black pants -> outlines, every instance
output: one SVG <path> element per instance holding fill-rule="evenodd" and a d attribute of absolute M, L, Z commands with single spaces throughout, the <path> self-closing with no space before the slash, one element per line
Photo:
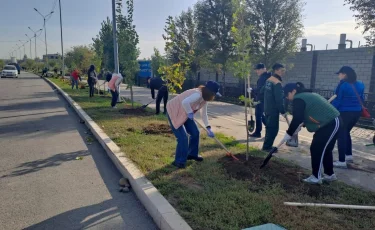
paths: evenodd
<path fill-rule="evenodd" d="M 279 131 L 279 113 L 275 113 L 273 114 L 266 114 L 265 118 L 266 122 L 266 132 L 264 141 L 262 149 L 267 151 L 272 149 L 273 147 L 274 141 Z"/>
<path fill-rule="evenodd" d="M 264 113 L 264 105 L 265 104 L 261 103 L 257 105 L 256 105 L 255 109 L 256 127 L 254 134 L 259 134 L 260 136 L 262 129 L 262 124 L 266 125 L 266 119 Z"/>
<path fill-rule="evenodd" d="M 358 121 L 361 115 L 361 111 L 355 112 L 356 111 L 352 112 L 341 112 L 340 114 L 342 121 L 341 128 L 340 126 L 337 142 L 338 143 L 339 161 L 344 162 L 345 162 L 345 156 L 350 155 L 352 155 L 352 142 L 350 133 L 352 129 Z"/>
<path fill-rule="evenodd" d="M 332 151 L 333 151 L 338 134 L 338 131 L 342 122 L 341 118 L 338 117 L 334 120 L 328 124 L 316 131 L 313 138 L 310 148 L 312 169 L 312 173 L 316 178 L 321 179 L 321 169 L 323 164 L 325 174 L 330 176 L 334 173 L 333 168 L 333 156 Z"/>
<path fill-rule="evenodd" d="M 112 95 L 111 105 L 112 107 L 116 106 L 119 95 L 120 94 L 116 91 L 114 91 L 110 90 L 110 91 Z"/>
<path fill-rule="evenodd" d="M 166 87 L 164 86 L 158 90 L 158 93 L 156 99 L 156 114 L 159 114 L 160 112 L 160 105 L 162 98 L 164 102 L 164 113 L 166 113 L 166 107 L 168 99 L 168 91 Z"/>
<path fill-rule="evenodd" d="M 89 85 L 89 97 L 93 97 L 94 95 L 94 84 L 92 83 L 90 84 Z"/>

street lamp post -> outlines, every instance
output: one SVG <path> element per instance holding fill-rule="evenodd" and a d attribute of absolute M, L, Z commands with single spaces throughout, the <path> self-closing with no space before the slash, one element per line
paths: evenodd
<path fill-rule="evenodd" d="M 30 45 L 30 59 L 32 59 L 31 45 L 32 47 L 31 38 L 26 34 L 25 34 L 28 39 L 29 39 Z"/>
<path fill-rule="evenodd" d="M 60 19 L 60 23 L 61 39 L 61 44 L 62 60 L 62 75 L 64 78 L 65 74 L 65 69 L 64 58 L 63 43 L 63 37 L 62 22 L 62 14 L 61 1 L 59 0 L 59 7 Z"/>
<path fill-rule="evenodd" d="M 18 47 L 19 53 L 19 58 L 20 56 L 19 60 L 21 60 L 21 45 L 20 47 L 17 43 L 16 46 Z"/>
<path fill-rule="evenodd" d="M 115 68 L 114 73 L 118 74 L 119 72 L 119 67 L 118 50 L 117 36 L 116 21 L 116 13 L 115 4 L 116 4 L 115 0 L 112 0 L 112 13 L 113 21 L 112 19 L 113 27 L 113 35 L 114 53 L 114 66 Z M 119 96 L 117 102 L 121 102 L 122 101 L 121 97 Z M 120 95 L 120 84 L 118 87 L 118 91 L 119 95 Z"/>
<path fill-rule="evenodd" d="M 47 45 L 46 29 L 46 18 L 54 13 L 52 10 L 49 14 L 48 14 L 44 16 L 45 15 L 42 15 L 35 7 L 34 10 L 42 16 L 44 21 L 44 25 L 45 37 L 45 41 L 46 57 L 46 62 L 47 68 L 49 67 L 48 64 L 48 60 Z"/>
<path fill-rule="evenodd" d="M 21 45 L 24 47 L 24 58 L 26 54 L 25 48 L 25 44 L 29 42 L 27 40 L 26 42 Z M 20 39 L 19 41 L 22 43 L 22 41 Z"/>
<path fill-rule="evenodd" d="M 42 30 L 43 29 L 40 29 L 37 31 L 32 30 L 29 26 L 28 28 L 34 33 L 35 45 L 35 60 L 37 58 L 36 43 L 36 33 Z"/>

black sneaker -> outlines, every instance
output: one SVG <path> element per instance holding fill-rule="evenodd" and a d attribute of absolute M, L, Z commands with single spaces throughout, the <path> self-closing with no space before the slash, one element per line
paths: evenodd
<path fill-rule="evenodd" d="M 186 165 L 184 164 L 173 162 L 172 165 L 180 169 L 186 168 Z"/>
<path fill-rule="evenodd" d="M 248 135 L 251 137 L 257 138 L 261 138 L 261 134 L 255 133 Z"/>
<path fill-rule="evenodd" d="M 155 115 L 159 115 L 160 113 L 161 112 L 156 112 Z"/>
<path fill-rule="evenodd" d="M 198 162 L 202 162 L 203 161 L 203 157 L 199 156 L 193 156 L 189 155 L 187 158 L 187 160 L 194 160 Z"/>

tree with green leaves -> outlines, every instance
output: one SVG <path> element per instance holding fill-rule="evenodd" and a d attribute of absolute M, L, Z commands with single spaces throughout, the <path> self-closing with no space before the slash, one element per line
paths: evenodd
<path fill-rule="evenodd" d="M 156 76 L 160 77 L 159 69 L 166 64 L 166 60 L 165 57 L 163 57 L 158 49 L 154 47 L 154 53 L 151 57 L 151 66 L 153 75 Z"/>
<path fill-rule="evenodd" d="M 117 20 L 118 29 L 119 59 L 120 71 L 123 75 L 128 89 L 130 89 L 131 95 L 131 103 L 134 108 L 133 90 L 132 86 L 134 85 L 135 81 L 135 77 L 139 70 L 139 66 L 138 59 L 140 52 L 137 46 L 139 43 L 139 37 L 133 23 L 133 17 L 134 5 L 133 0 L 126 0 L 126 7 L 127 11 L 126 15 L 122 15 L 122 2 L 118 0 L 116 10 L 117 16 L 116 20 Z"/>
<path fill-rule="evenodd" d="M 301 0 L 246 0 L 246 9 L 248 13 L 248 23 L 252 26 L 251 35 L 252 41 L 251 50 L 253 62 L 263 62 L 268 68 L 277 62 L 283 62 L 288 55 L 298 51 L 298 39 L 302 37 L 303 33 L 302 13 L 304 4 Z"/>
<path fill-rule="evenodd" d="M 368 46 L 375 46 L 375 1 L 373 0 L 345 0 L 345 3 L 351 5 L 350 9 L 355 12 L 354 16 L 355 16 L 357 23 L 357 28 L 360 27 L 364 28 L 363 29 L 363 34 L 368 34 L 365 37 Z"/>
<path fill-rule="evenodd" d="M 98 59 L 94 50 L 91 48 L 87 46 L 73 46 L 65 55 L 65 64 L 69 69 L 71 71 L 77 68 L 80 72 L 85 73 L 86 73 L 90 65 L 93 64 L 97 67 L 95 68 L 99 68 L 101 67 L 97 65 L 100 63 L 95 63 Z"/>
<path fill-rule="evenodd" d="M 101 63 L 99 64 L 103 67 L 101 68 L 112 71 L 114 70 L 114 60 L 113 39 L 113 35 L 112 22 L 107 16 L 107 19 L 101 23 L 101 28 L 98 35 L 94 38 L 92 39 L 93 41 L 93 47 Z"/>
<path fill-rule="evenodd" d="M 225 95 L 225 75 L 228 68 L 228 62 L 233 52 L 233 37 L 231 31 L 233 23 L 233 6 L 231 0 L 201 0 L 195 6 L 196 30 L 197 48 L 203 52 L 202 55 L 208 58 L 208 62 L 209 66 L 216 70 L 218 75 L 221 71 L 223 74 L 223 95 Z"/>
<path fill-rule="evenodd" d="M 233 25 L 231 31 L 234 41 L 233 45 L 234 49 L 234 53 L 231 64 L 234 75 L 239 78 L 244 80 L 244 84 L 245 94 L 246 96 L 247 89 L 250 84 L 251 63 L 250 48 L 252 40 L 251 39 L 251 26 L 247 22 L 247 14 L 245 6 L 247 0 L 231 0 L 234 8 L 233 21 Z M 247 143 L 247 147 L 246 160 L 248 160 L 249 150 L 249 140 L 248 113 L 248 107 L 253 102 L 248 98 L 242 98 L 245 103 L 245 117 L 246 123 Z M 252 108 L 250 107 L 251 120 L 252 118 Z"/>
<path fill-rule="evenodd" d="M 174 93 L 178 90 L 181 90 L 187 74 L 190 69 L 191 64 L 194 56 L 194 51 L 189 46 L 187 40 L 178 38 L 180 36 L 178 30 L 176 26 L 176 21 L 169 15 L 164 30 L 163 38 L 166 42 L 165 47 L 165 51 L 167 55 L 168 63 L 160 68 L 158 72 L 163 75 L 163 79 L 167 82 L 167 85 L 169 92 Z"/>

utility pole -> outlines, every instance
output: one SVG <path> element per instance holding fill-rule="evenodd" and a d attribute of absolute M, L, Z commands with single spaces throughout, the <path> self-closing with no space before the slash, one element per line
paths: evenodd
<path fill-rule="evenodd" d="M 25 50 L 25 44 L 29 41 L 27 41 L 21 45 L 24 47 L 24 56 L 22 57 L 24 57 L 26 53 Z M 22 41 L 20 39 L 19 41 L 22 43 Z"/>
<path fill-rule="evenodd" d="M 42 29 L 40 29 L 37 31 L 32 30 L 29 26 L 28 28 L 34 33 L 35 45 L 35 60 L 37 57 L 36 42 L 36 33 L 40 31 L 42 31 Z"/>
<path fill-rule="evenodd" d="M 19 60 L 21 60 L 21 45 L 20 47 L 17 43 L 16 46 L 17 46 L 19 51 L 20 51 L 19 54 L 19 58 L 20 56 Z"/>
<path fill-rule="evenodd" d="M 65 71 L 64 58 L 63 43 L 63 38 L 62 23 L 62 15 L 61 0 L 59 0 L 59 4 L 60 18 L 60 22 L 61 38 L 61 44 L 62 60 L 62 76 L 65 76 Z"/>
<path fill-rule="evenodd" d="M 46 28 L 46 18 L 52 15 L 55 12 L 51 11 L 49 14 L 45 15 L 42 15 L 35 7 L 34 9 L 35 11 L 41 15 L 44 21 L 44 22 L 43 26 L 44 24 L 45 38 L 45 42 L 46 58 L 46 64 L 47 68 L 49 68 L 48 61 L 47 43 Z"/>
<path fill-rule="evenodd" d="M 114 68 L 114 73 L 118 74 L 119 72 L 119 66 L 118 51 L 117 34 L 116 17 L 116 11 L 115 0 L 112 0 L 112 6 L 113 26 L 113 35 L 114 53 L 114 64 L 115 70 Z M 121 97 L 119 96 L 117 102 L 121 102 Z M 120 87 L 119 85 L 118 90 L 119 95 L 120 95 Z"/>
<path fill-rule="evenodd" d="M 30 59 L 32 59 L 31 45 L 32 47 L 31 38 L 26 34 L 25 34 L 28 39 L 29 39 L 30 45 Z"/>

